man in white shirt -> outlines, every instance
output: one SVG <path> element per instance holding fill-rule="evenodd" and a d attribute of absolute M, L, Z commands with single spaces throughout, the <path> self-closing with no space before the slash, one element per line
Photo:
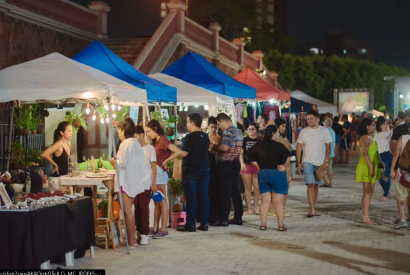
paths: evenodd
<path fill-rule="evenodd" d="M 328 130 L 324 127 L 318 125 L 319 119 L 318 111 L 312 110 L 307 113 L 307 120 L 308 126 L 301 131 L 297 141 L 298 145 L 296 154 L 299 174 L 302 170 L 302 162 L 303 164 L 303 169 L 307 191 L 308 199 L 310 207 L 310 211 L 306 217 L 320 216 L 315 211 L 315 206 L 318 196 L 319 185 L 322 181 L 317 181 L 315 177 L 315 171 L 324 163 L 326 167 L 330 157 L 332 139 Z M 302 146 L 304 147 L 303 162 L 300 161 L 301 158 Z"/>
<path fill-rule="evenodd" d="M 151 196 L 151 192 L 156 192 L 156 165 L 156 153 L 155 149 L 152 145 L 145 143 L 145 132 L 143 126 L 135 126 L 135 137 L 140 144 L 144 153 L 144 165 L 142 179 L 142 184 L 144 191 L 136 196 L 134 200 L 134 214 L 136 227 L 138 234 L 138 244 L 144 245 L 149 243 L 149 239 L 148 235 L 149 231 L 149 220 L 150 212 L 149 207 Z"/>

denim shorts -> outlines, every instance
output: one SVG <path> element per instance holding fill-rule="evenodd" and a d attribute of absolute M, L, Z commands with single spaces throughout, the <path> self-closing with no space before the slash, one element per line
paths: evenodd
<path fill-rule="evenodd" d="M 320 184 L 323 182 L 321 181 L 316 181 L 315 176 L 315 171 L 320 167 L 310 163 L 304 162 L 303 164 L 303 168 L 305 180 L 305 182 L 307 185 L 312 184 Z"/>
<path fill-rule="evenodd" d="M 275 169 L 264 169 L 259 171 L 258 176 L 258 185 L 259 183 L 260 194 L 271 192 L 278 194 L 287 195 L 288 193 L 288 184 L 287 180 L 286 171 L 281 172 Z"/>

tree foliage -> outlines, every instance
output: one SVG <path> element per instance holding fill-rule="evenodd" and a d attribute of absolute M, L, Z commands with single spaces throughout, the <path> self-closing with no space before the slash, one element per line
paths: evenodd
<path fill-rule="evenodd" d="M 220 35 L 228 41 L 232 41 L 236 38 L 244 38 L 246 43 L 246 48 L 248 51 L 259 50 L 266 52 L 272 49 L 278 49 L 289 44 L 295 44 L 294 41 L 282 32 L 276 21 L 274 24 L 266 23 L 261 24 L 259 20 L 257 11 L 263 8 L 261 4 L 254 0 L 190 0 L 189 5 L 189 17 L 195 21 L 205 26 L 211 22 L 218 22 L 221 27 Z M 268 11 L 264 12 L 268 15 Z"/>
<path fill-rule="evenodd" d="M 386 92 L 393 90 L 393 82 L 384 80 L 384 76 L 410 76 L 410 73 L 405 69 L 394 66 L 389 66 L 383 63 L 376 63 L 366 60 L 357 60 L 349 58 L 343 58 L 336 56 L 326 57 L 322 55 L 317 55 L 301 57 L 288 54 L 282 55 L 278 50 L 273 50 L 264 56 L 264 65 L 271 71 L 276 71 L 279 75 L 279 82 L 286 88 L 292 90 L 300 90 L 314 97 L 333 104 L 333 93 L 334 89 L 370 88 L 374 89 L 374 98 L 375 108 L 381 111 L 385 110 Z"/>

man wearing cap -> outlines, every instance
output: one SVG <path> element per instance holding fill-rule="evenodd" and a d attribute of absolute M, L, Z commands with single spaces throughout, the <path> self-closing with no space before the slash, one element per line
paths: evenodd
<path fill-rule="evenodd" d="M 406 228 L 408 227 L 408 222 L 406 219 L 406 200 L 408 199 L 409 191 L 407 188 L 400 184 L 400 170 L 398 170 L 398 162 L 401 151 L 403 150 L 407 143 L 410 138 L 409 132 L 410 120 L 410 111 L 409 109 L 405 111 L 405 123 L 397 126 L 393 133 L 391 141 L 391 150 L 394 154 L 392 162 L 391 171 L 392 172 L 391 176 L 393 179 L 396 178 L 397 203 L 400 219 L 396 221 L 395 229 Z M 395 169 L 398 172 L 396 177 Z"/>

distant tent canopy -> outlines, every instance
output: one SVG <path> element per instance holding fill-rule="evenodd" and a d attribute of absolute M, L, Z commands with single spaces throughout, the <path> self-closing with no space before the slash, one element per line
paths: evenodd
<path fill-rule="evenodd" d="M 176 88 L 164 84 L 142 73 L 129 64 L 110 50 L 99 41 L 94 41 L 91 45 L 72 58 L 74 60 L 102 71 L 108 74 L 124 81 L 139 88 L 147 90 L 147 97 L 149 102 L 165 102 L 172 103 L 177 102 Z"/>
<path fill-rule="evenodd" d="M 337 106 L 320 100 L 310 96 L 300 91 L 296 90 L 291 92 L 291 97 L 296 99 L 310 103 L 316 105 L 317 108 L 319 113 L 326 113 L 328 112 L 333 114 L 333 116 L 337 116 L 338 115 Z"/>
<path fill-rule="evenodd" d="M 211 91 L 234 98 L 255 99 L 256 97 L 256 89 L 242 83 L 227 75 L 214 66 L 199 54 L 188 52 L 187 54 L 164 70 L 161 73 L 166 74 Z"/>
<path fill-rule="evenodd" d="M 258 73 L 248 67 L 246 67 L 243 71 L 236 76 L 235 79 L 243 83 L 256 89 L 256 99 L 262 101 L 268 101 L 272 99 L 279 100 L 290 101 L 290 93 L 281 90 L 275 87 L 258 75 Z"/>

